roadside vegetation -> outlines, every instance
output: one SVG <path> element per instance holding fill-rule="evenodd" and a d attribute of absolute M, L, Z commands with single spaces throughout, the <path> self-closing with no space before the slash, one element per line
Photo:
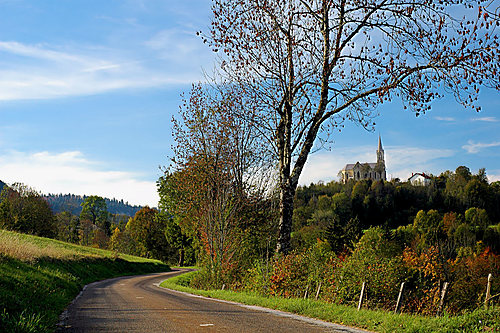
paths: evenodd
<path fill-rule="evenodd" d="M 497 204 L 500 197 L 500 182 L 488 182 L 485 168 L 474 174 L 466 166 L 460 166 L 454 171 L 446 171 L 437 176 L 429 175 L 430 182 L 427 187 L 396 179 L 389 181 L 367 180 L 313 184 L 298 188 L 294 200 L 289 252 L 278 251 L 279 199 L 276 190 L 261 171 L 267 161 L 254 160 L 257 149 L 245 150 L 252 142 L 239 145 L 247 139 L 236 116 L 225 118 L 237 99 L 229 93 L 214 92 L 202 86 L 194 86 L 189 99 L 181 106 L 180 119 L 174 125 L 175 161 L 159 180 L 160 212 L 170 216 L 167 237 L 176 234 L 178 253 L 186 252 L 189 247 L 197 256 L 199 271 L 189 282 L 189 287 L 208 291 L 224 289 L 265 298 L 287 299 L 286 304 L 306 304 L 317 297 L 320 304 L 331 304 L 332 309 L 352 309 L 341 311 L 348 313 L 355 311 L 364 284 L 363 308 L 379 314 L 375 322 L 384 322 L 381 317 L 393 318 L 400 289 L 404 285 L 399 311 L 418 322 L 425 322 L 418 329 L 429 326 L 444 331 L 451 328 L 460 331 L 462 326 L 470 330 L 477 325 L 486 329 L 499 326 L 498 308 L 500 285 L 497 278 L 500 274 L 500 212 Z M 413 330 L 402 321 L 386 330 Z M 353 319 L 350 324 L 373 329 L 377 326 Z M 324 319 L 347 323 L 341 315 Z M 494 277 L 491 282 L 489 297 L 486 292 L 489 274 Z M 486 304 L 494 308 L 489 311 L 478 310 Z M 434 318 L 442 315 L 442 321 Z M 224 127 L 214 125 L 224 123 Z"/>
<path fill-rule="evenodd" d="M 120 276 L 165 271 L 169 270 L 168 266 L 157 260 L 153 260 L 90 247 L 86 247 L 50 239 L 3 230 L 0 231 L 0 332 L 50 332 L 54 330 L 62 312 L 77 295 L 84 285 L 94 281 Z"/>
<path fill-rule="evenodd" d="M 500 307 L 494 307 L 487 310 L 479 309 L 456 316 L 446 314 L 441 317 L 435 317 L 407 314 L 395 314 L 387 311 L 364 309 L 358 310 L 353 306 L 335 304 L 321 300 L 297 298 L 288 298 L 277 296 L 265 296 L 256 292 L 238 292 L 217 289 L 203 290 L 190 287 L 191 280 L 196 279 L 199 272 L 190 272 L 164 281 L 161 285 L 163 287 L 216 299 L 221 299 L 249 305 L 254 305 L 293 313 L 319 319 L 378 332 L 395 332 L 399 331 L 414 332 L 493 332 L 500 330 Z"/>

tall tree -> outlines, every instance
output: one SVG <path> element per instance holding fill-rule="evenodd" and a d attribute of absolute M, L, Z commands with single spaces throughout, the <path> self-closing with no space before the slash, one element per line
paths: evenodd
<path fill-rule="evenodd" d="M 56 218 L 57 239 L 67 242 L 78 243 L 78 238 L 79 220 L 77 216 L 73 215 L 69 211 L 65 211 L 60 213 L 56 214 L 55 218 Z"/>
<path fill-rule="evenodd" d="M 107 205 L 104 199 L 99 196 L 93 195 L 88 197 L 87 197 L 81 205 L 82 206 L 82 210 L 80 214 L 80 220 L 87 219 L 95 225 L 103 230 L 107 236 L 111 235 L 109 214 L 107 209 Z"/>
<path fill-rule="evenodd" d="M 190 94 L 189 99 L 180 110 L 180 119 L 174 119 L 174 157 L 171 167 L 159 181 L 160 208 L 173 216 L 185 234 L 199 240 L 207 267 L 215 284 L 219 284 L 223 271 L 234 259 L 234 255 L 238 248 L 238 228 L 242 218 L 239 210 L 252 199 L 259 196 L 260 181 L 266 177 L 260 172 L 262 163 L 260 159 L 259 148 L 252 128 L 247 128 L 248 121 L 235 115 L 243 105 L 239 96 L 229 87 L 222 89 L 199 85 L 195 85 Z"/>
<path fill-rule="evenodd" d="M 500 89 L 499 71 L 498 12 L 494 1 L 468 0 L 441 1 L 427 0 L 410 1 L 390 0 L 214 0 L 211 31 L 203 37 L 215 51 L 221 51 L 221 72 L 227 79 L 240 86 L 247 99 L 243 117 L 251 116 L 254 124 L 273 147 L 279 176 L 280 204 L 280 228 L 277 247 L 278 252 L 289 252 L 294 196 L 299 179 L 309 154 L 314 150 L 315 142 L 327 139 L 331 130 L 340 128 L 346 119 L 357 122 L 366 128 L 371 128 L 377 107 L 396 98 L 418 115 L 429 109 L 431 101 L 451 92 L 459 103 L 480 110 L 475 103 L 481 85 Z"/>
<path fill-rule="evenodd" d="M 160 217 L 156 209 L 145 206 L 138 211 L 133 218 L 130 219 L 126 226 L 124 235 L 132 240 L 130 250 L 134 254 L 135 254 L 165 261 L 169 260 L 171 256 L 172 248 L 165 237 L 166 221 Z"/>

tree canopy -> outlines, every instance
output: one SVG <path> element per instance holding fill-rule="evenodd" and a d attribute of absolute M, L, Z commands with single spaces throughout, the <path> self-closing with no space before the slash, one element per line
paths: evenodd
<path fill-rule="evenodd" d="M 213 7 L 214 14 L 210 31 L 203 36 L 215 52 L 221 52 L 220 74 L 234 85 L 239 85 L 245 102 L 242 117 L 252 119 L 252 124 L 259 129 L 260 137 L 272 146 L 278 171 L 280 196 L 280 229 L 277 252 L 289 251 L 294 196 L 305 162 L 317 142 L 328 138 L 329 131 L 340 129 L 345 121 L 354 121 L 366 128 L 372 128 L 377 106 L 397 98 L 418 115 L 429 109 L 433 100 L 449 93 L 461 104 L 479 110 L 476 101 L 481 85 L 500 90 L 499 69 L 499 44 L 496 32 L 498 14 L 490 1 L 435 1 L 427 0 L 404 2 L 397 0 L 367 0 L 363 1 L 333 0 L 215 0 Z"/>
<path fill-rule="evenodd" d="M 0 195 L 0 228 L 47 237 L 54 237 L 56 232 L 55 229 L 55 219 L 48 204 L 37 191 L 21 183 L 16 183 L 9 187 L 5 186 Z"/>
<path fill-rule="evenodd" d="M 93 195 L 88 197 L 87 197 L 81 205 L 82 206 L 82 210 L 80 214 L 80 219 L 88 219 L 91 223 L 95 225 L 105 232 L 107 236 L 111 235 L 109 216 L 105 199 L 99 196 Z"/>

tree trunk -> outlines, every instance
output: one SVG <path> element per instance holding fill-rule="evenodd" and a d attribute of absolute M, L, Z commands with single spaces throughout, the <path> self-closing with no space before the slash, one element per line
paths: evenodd
<path fill-rule="evenodd" d="M 181 268 L 184 264 L 184 248 L 181 248 L 179 251 L 179 262 L 178 264 Z"/>
<path fill-rule="evenodd" d="M 283 185 L 280 191 L 280 209 L 279 232 L 277 245 L 276 252 L 286 254 L 291 250 L 291 233 L 292 225 L 293 207 L 295 188 L 289 185 Z"/>

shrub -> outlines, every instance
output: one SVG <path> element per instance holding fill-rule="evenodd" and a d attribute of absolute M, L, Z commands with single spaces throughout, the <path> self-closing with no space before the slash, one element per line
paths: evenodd
<path fill-rule="evenodd" d="M 308 276 L 308 268 L 305 253 L 293 253 L 286 255 L 277 255 L 274 260 L 273 265 L 273 271 L 270 277 L 270 292 L 272 295 L 281 296 L 288 298 L 293 297 L 300 297 L 304 290 Z"/>
<path fill-rule="evenodd" d="M 460 257 L 451 262 L 451 267 L 454 281 L 449 296 L 449 312 L 456 313 L 463 309 L 473 309 L 481 305 L 484 301 L 488 274 L 492 273 L 493 277 L 500 277 L 500 256 L 493 254 L 488 248 L 481 253 L 472 255 L 465 257 Z M 491 295 L 495 295 L 500 293 L 500 284 L 493 279 Z"/>
<path fill-rule="evenodd" d="M 397 245 L 381 227 L 368 229 L 357 244 L 351 256 L 347 257 L 343 264 L 336 270 L 335 275 L 336 292 L 334 296 L 336 302 L 341 304 L 355 302 L 359 297 L 361 286 L 364 281 L 367 285 L 367 294 L 366 303 L 371 307 L 392 308 L 396 302 L 398 291 L 398 287 L 405 278 L 405 272 L 401 256 L 398 256 L 399 251 Z"/>
<path fill-rule="evenodd" d="M 445 268 L 443 264 L 443 260 L 440 256 L 439 252 L 435 247 L 431 247 L 419 253 L 415 252 L 413 249 L 407 248 L 403 251 L 403 260 L 408 272 L 409 291 L 405 305 L 405 309 L 414 312 L 424 314 L 432 314 L 436 311 L 439 300 L 440 289 L 442 284 L 446 280 Z"/>
<path fill-rule="evenodd" d="M 269 284 L 270 274 L 272 269 L 272 262 L 260 260 L 259 259 L 254 261 L 253 266 L 247 270 L 246 274 L 242 277 L 242 288 L 246 291 L 252 292 L 256 292 L 262 295 L 267 295 L 269 292 Z"/>

